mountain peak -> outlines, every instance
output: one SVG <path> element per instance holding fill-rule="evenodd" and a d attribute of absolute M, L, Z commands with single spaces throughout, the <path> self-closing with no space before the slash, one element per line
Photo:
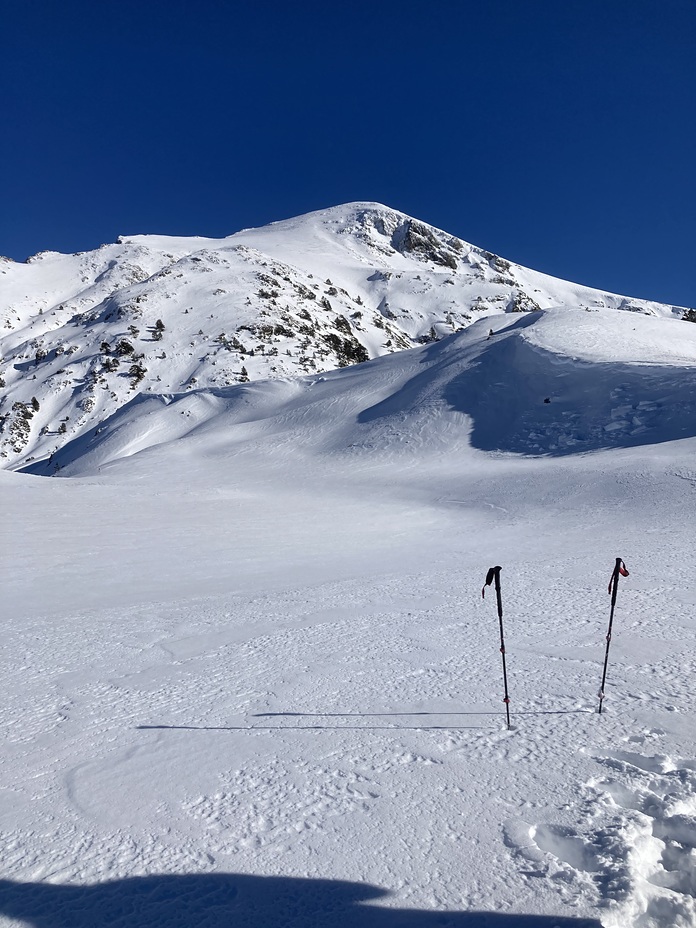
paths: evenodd
<path fill-rule="evenodd" d="M 220 238 L 144 235 L 120 236 L 118 243 L 75 255 L 43 253 L 26 264 L 2 263 L 0 398 L 0 463 L 13 469 L 54 454 L 68 442 L 95 430 L 135 397 L 205 392 L 259 379 L 285 379 L 315 374 L 433 342 L 463 330 L 478 319 L 502 314 L 581 309 L 589 313 L 607 309 L 681 318 L 684 310 L 597 291 L 531 271 L 380 203 L 355 201 Z"/>

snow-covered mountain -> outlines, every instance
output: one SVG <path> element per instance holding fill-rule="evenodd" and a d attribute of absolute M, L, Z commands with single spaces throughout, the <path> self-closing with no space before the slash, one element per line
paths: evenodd
<path fill-rule="evenodd" d="M 138 397 L 194 394 L 199 397 L 231 385 L 264 379 L 286 380 L 327 371 L 435 341 L 462 330 L 484 316 L 554 309 L 617 310 L 681 320 L 685 309 L 596 291 L 528 270 L 403 214 L 375 203 L 353 203 L 232 235 L 220 240 L 149 235 L 125 236 L 94 251 L 73 255 L 43 252 L 22 263 L 0 260 L 0 464 L 15 469 L 50 457 L 75 439 L 91 433 Z"/>

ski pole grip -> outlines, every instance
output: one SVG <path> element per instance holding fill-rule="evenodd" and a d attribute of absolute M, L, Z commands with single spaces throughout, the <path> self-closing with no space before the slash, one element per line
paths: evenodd
<path fill-rule="evenodd" d="M 620 558 L 616 558 L 615 567 L 610 580 L 608 590 L 610 595 L 612 592 L 612 588 L 619 575 L 626 577 L 629 577 L 629 572 L 626 567 L 625 562 Z"/>
<path fill-rule="evenodd" d="M 501 570 L 501 566 L 490 567 L 487 573 L 486 578 L 484 585 L 482 589 L 482 598 L 485 598 L 485 588 L 493 583 L 494 580 L 497 573 Z"/>

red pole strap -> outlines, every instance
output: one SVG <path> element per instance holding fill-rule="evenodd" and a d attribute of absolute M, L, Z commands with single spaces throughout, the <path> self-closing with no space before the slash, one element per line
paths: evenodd
<path fill-rule="evenodd" d="M 629 573 L 623 560 L 617 560 L 617 566 L 611 576 L 608 588 L 608 593 L 611 594 L 612 592 L 612 588 L 617 572 L 617 568 L 619 574 L 624 577 L 628 577 Z"/>

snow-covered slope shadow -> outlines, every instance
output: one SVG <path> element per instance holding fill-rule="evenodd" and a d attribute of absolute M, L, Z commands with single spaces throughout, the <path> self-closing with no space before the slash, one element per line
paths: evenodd
<path fill-rule="evenodd" d="M 197 875 L 157 875 L 118 880 L 106 883 L 78 886 L 0 881 L 0 913 L 35 928 L 89 928 L 98 924 L 110 928 L 223 928 L 275 928 L 279 925 L 322 928 L 424 928 L 443 926 L 451 928 L 602 928 L 597 920 L 532 915 L 412 910 L 375 907 L 365 903 L 389 896 L 386 891 L 373 886 L 337 881 L 227 874 L 201 874 Z"/>
<path fill-rule="evenodd" d="M 648 330 L 638 352 L 635 341 L 613 352 L 618 360 L 603 360 L 610 351 L 585 352 L 585 358 L 573 357 L 573 318 L 558 345 L 557 320 L 534 312 L 481 341 L 482 324 L 425 350 L 420 364 L 426 367 L 404 383 L 393 395 L 362 412 L 357 421 L 366 424 L 434 409 L 441 397 L 452 410 L 467 415 L 471 421 L 470 444 L 481 451 L 553 456 L 674 441 L 696 435 L 696 371 L 688 355 L 680 366 L 678 351 L 665 355 L 666 364 L 646 363 L 651 347 Z M 607 341 L 635 330 L 630 320 L 616 319 L 604 335 Z M 677 349 L 680 330 L 670 331 Z M 554 351 L 542 346 L 546 339 L 554 343 Z M 601 339 L 602 324 L 597 327 Z"/>
<path fill-rule="evenodd" d="M 468 414 L 473 420 L 471 444 L 480 450 L 511 452 L 532 455 L 563 455 L 609 448 L 627 447 L 671 441 L 696 436 L 696 374 L 677 367 L 579 361 L 559 356 L 520 339 L 511 338 L 500 342 L 449 383 L 443 394 L 453 409 Z"/>

